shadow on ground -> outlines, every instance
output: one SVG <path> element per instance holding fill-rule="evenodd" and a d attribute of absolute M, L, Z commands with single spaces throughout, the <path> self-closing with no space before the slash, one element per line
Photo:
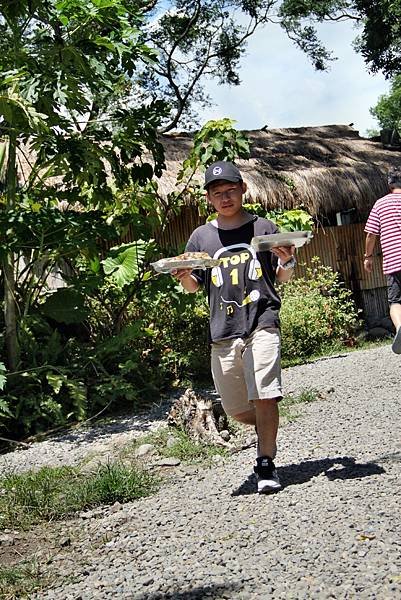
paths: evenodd
<path fill-rule="evenodd" d="M 0 455 L 6 454 L 15 450 L 15 446 L 18 444 L 21 451 L 31 449 L 34 443 L 39 442 L 46 441 L 54 443 L 69 443 L 77 446 L 86 444 L 108 442 L 113 435 L 133 432 L 137 434 L 150 432 L 149 431 L 154 421 L 165 421 L 171 407 L 173 400 L 169 398 L 159 403 L 155 403 L 150 407 L 144 407 L 137 414 L 119 415 L 109 416 L 104 422 L 100 421 L 92 423 L 90 418 L 84 422 L 41 433 L 29 438 L 22 442 L 18 441 L 8 440 L 4 445 L 0 445 Z"/>
<path fill-rule="evenodd" d="M 385 469 L 379 465 L 373 462 L 365 463 L 357 463 L 353 457 L 344 456 L 338 457 L 306 461 L 299 463 L 278 467 L 277 471 L 283 488 L 304 483 L 324 473 L 331 480 L 341 480 L 361 478 L 385 473 Z M 239 488 L 233 491 L 231 495 L 235 496 L 252 494 L 256 493 L 256 480 L 254 475 L 252 474 L 241 484 Z"/>
<path fill-rule="evenodd" d="M 197 587 L 192 590 L 186 590 L 180 591 L 176 590 L 165 593 L 160 592 L 146 593 L 139 597 L 135 596 L 135 600 L 202 600 L 206 598 L 212 599 L 217 599 L 225 592 L 239 592 L 239 584 L 234 584 L 226 583 L 228 584 L 216 585 L 211 584 L 204 586 Z"/>

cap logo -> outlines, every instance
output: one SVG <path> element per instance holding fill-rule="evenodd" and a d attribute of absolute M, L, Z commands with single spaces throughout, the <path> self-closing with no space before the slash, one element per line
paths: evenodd
<path fill-rule="evenodd" d="M 220 167 L 214 167 L 213 171 L 213 175 L 218 175 L 222 173 L 222 168 Z"/>

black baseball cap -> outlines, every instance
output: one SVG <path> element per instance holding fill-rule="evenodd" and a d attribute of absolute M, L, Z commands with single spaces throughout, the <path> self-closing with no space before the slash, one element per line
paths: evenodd
<path fill-rule="evenodd" d="M 211 183 L 215 181 L 222 180 L 236 183 L 243 181 L 242 176 L 239 170 L 233 163 L 225 161 L 219 161 L 210 165 L 207 169 L 205 173 L 205 181 L 204 188 L 206 189 Z"/>

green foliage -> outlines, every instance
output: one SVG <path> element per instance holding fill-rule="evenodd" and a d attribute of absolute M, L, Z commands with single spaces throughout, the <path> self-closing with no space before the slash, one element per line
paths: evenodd
<path fill-rule="evenodd" d="M 314 22 L 350 20 L 359 26 L 359 34 L 355 41 L 355 48 L 360 52 L 371 71 L 382 71 L 388 78 L 400 73 L 401 56 L 400 51 L 401 32 L 399 25 L 401 18 L 401 2 L 397 0 L 392 2 L 373 2 L 369 0 L 324 0 L 317 2 L 313 0 L 284 0 L 280 4 L 279 16 L 283 27 L 294 42 L 310 57 L 316 68 L 325 68 L 327 61 L 332 58 L 330 54 L 318 40 Z"/>
<path fill-rule="evenodd" d="M 6 370 L 5 366 L 3 362 L 0 362 L 0 390 L 3 390 L 6 382 Z"/>
<path fill-rule="evenodd" d="M 392 79 L 390 90 L 388 94 L 381 95 L 376 105 L 370 109 L 370 113 L 378 122 L 381 128 L 385 129 L 386 128 L 396 130 L 401 134 L 401 74 Z"/>
<path fill-rule="evenodd" d="M 314 226 L 313 219 L 309 213 L 302 208 L 300 208 L 289 210 L 280 210 L 268 211 L 259 203 L 246 203 L 242 206 L 249 212 L 270 220 L 277 225 L 280 231 L 312 231 Z"/>
<path fill-rule="evenodd" d="M 318 400 L 320 396 L 318 391 L 315 389 L 311 389 L 305 388 L 297 395 L 289 394 L 283 397 L 279 404 L 279 409 L 280 417 L 286 420 L 287 422 L 292 421 L 299 417 L 300 415 L 296 410 L 299 404 L 310 403 Z"/>
<path fill-rule="evenodd" d="M 340 347 L 348 339 L 353 336 L 358 325 L 358 312 L 351 298 L 352 292 L 346 289 L 339 279 L 339 275 L 330 268 L 320 264 L 319 259 L 315 258 L 311 267 L 307 267 L 304 276 L 293 280 L 282 286 L 281 330 L 282 334 L 282 353 L 283 359 L 304 358 L 319 354 L 323 354 L 336 346 Z"/>
<path fill-rule="evenodd" d="M 312 217 L 304 209 L 294 209 L 290 210 L 286 210 L 279 212 L 277 211 L 268 213 L 267 217 L 277 224 L 280 231 L 312 231 L 314 226 Z"/>
<path fill-rule="evenodd" d="M 149 495 L 155 491 L 157 486 L 156 479 L 136 465 L 128 466 L 118 462 L 97 466 L 92 472 L 78 467 L 43 467 L 37 471 L 8 475 L 0 480 L 0 528 L 26 529 L 37 523 L 60 519 L 86 509 L 116 502 L 128 502 Z"/>
<path fill-rule="evenodd" d="M 184 381 L 202 380 L 209 379 L 209 349 L 207 337 L 209 311 L 206 299 L 203 293 L 193 294 L 184 293 L 181 287 L 174 279 L 166 278 L 162 289 L 155 293 L 150 287 L 143 299 L 145 310 L 141 309 L 142 318 L 151 334 L 150 344 L 151 350 L 144 350 L 147 354 L 147 360 L 152 360 L 158 364 L 159 375 L 162 379 L 177 383 Z"/>
<path fill-rule="evenodd" d="M 74 290 L 66 288 L 61 288 L 56 291 L 47 297 L 46 301 L 41 306 L 41 312 L 45 315 L 55 320 L 55 321 L 69 324 L 74 323 L 80 323 L 86 319 L 88 315 L 88 311 L 85 307 L 85 297 Z"/>
<path fill-rule="evenodd" d="M 69 202 L 89 203 L 93 206 L 102 206 L 105 200 L 113 196 L 109 173 L 120 186 L 127 183 L 132 179 L 132 162 L 136 157 L 140 160 L 146 147 L 154 157 L 154 170 L 158 173 L 163 164 L 163 151 L 154 131 L 163 113 L 162 102 L 130 108 L 125 100 L 131 89 L 130 78 L 140 57 L 151 61 L 155 55 L 140 40 L 141 13 L 135 4 L 126 0 L 112 0 L 100 3 L 93 0 L 65 0 L 49 3 L 42 0 L 34 3 L 19 3 L 17 11 L 11 10 L 3 3 L 0 14 L 2 33 L 0 41 L 0 67 L 4 75 L 0 87 L 0 112 L 4 132 L 16 130 L 18 136 L 29 143 L 30 149 L 36 151 L 35 159 L 30 155 L 32 171 L 24 186 L 26 191 L 45 187 L 50 200 L 55 186 L 47 179 L 51 176 L 62 176 L 62 184 L 57 186 Z M 148 172 L 147 180 L 153 173 L 152 167 Z"/>
<path fill-rule="evenodd" d="M 250 154 L 249 142 L 243 133 L 234 128 L 235 121 L 227 118 L 224 119 L 208 121 L 199 132 L 194 135 L 194 145 L 190 155 L 189 162 L 193 167 L 200 165 L 206 168 L 210 164 L 218 160 L 234 161 L 239 158 L 248 158 Z"/>
<path fill-rule="evenodd" d="M 207 332 L 208 309 L 203 295 L 184 295 L 175 281 L 167 276 L 146 281 L 127 308 L 119 332 L 115 330 L 115 320 L 126 293 L 116 286 L 106 285 L 98 290 L 98 294 L 86 298 L 88 321 L 81 323 L 49 322 L 38 314 L 26 317 L 20 324 L 21 370 L 8 375 L 0 405 L 0 435 L 7 430 L 7 436 L 22 437 L 85 419 L 100 411 L 133 410 L 153 400 L 169 385 L 194 378 L 207 379 L 209 375 Z"/>
<path fill-rule="evenodd" d="M 356 48 L 362 55 L 370 70 L 374 72 L 382 71 L 386 77 L 391 77 L 400 73 L 401 55 L 401 32 L 400 28 L 401 16 L 401 4 L 400 0 L 396 0 L 389 2 L 372 2 L 369 0 L 355 0 L 355 6 L 359 13 L 360 19 L 363 24 L 363 29 L 356 41 Z"/>
<path fill-rule="evenodd" d="M 201 214 L 207 214 L 208 209 L 203 187 L 203 183 L 196 179 L 196 174 L 203 173 L 209 165 L 218 160 L 223 160 L 234 161 L 239 158 L 248 159 L 250 154 L 249 142 L 246 136 L 241 132 L 236 130 L 234 126 L 235 121 L 228 119 L 217 120 L 208 121 L 194 137 L 194 144 L 189 156 L 183 163 L 182 168 L 179 172 L 177 178 L 178 183 L 186 182 L 186 194 L 190 194 L 193 201 L 197 203 Z"/>
<path fill-rule="evenodd" d="M 143 262 L 147 246 L 147 243 L 141 240 L 132 243 L 124 244 L 110 250 L 106 259 L 102 261 L 105 275 L 110 277 L 120 289 L 125 285 L 131 283 L 138 275 Z"/>
<path fill-rule="evenodd" d="M 145 184 L 155 175 L 160 176 L 164 165 L 163 148 L 157 136 L 157 128 L 163 116 L 164 106 L 159 100 L 130 103 L 133 73 L 139 59 L 150 61 L 155 59 L 154 52 L 144 44 L 141 36 L 142 12 L 136 3 L 125 0 L 67 0 L 53 1 L 38 0 L 34 2 L 2 3 L 0 7 L 0 69 L 3 75 L 0 84 L 0 132 L 7 145 L 7 164 L 6 169 L 7 193 L 0 211 L 0 238 L 5 240 L 0 256 L 5 276 L 6 353 L 8 366 L 13 370 L 18 369 L 19 353 L 17 343 L 18 315 L 26 316 L 38 301 L 50 270 L 56 266 L 61 253 L 63 223 L 67 220 L 69 232 L 73 228 L 69 209 L 79 203 L 79 208 L 107 211 L 111 206 L 115 189 L 129 184 Z M 85 252 L 92 265 L 99 263 L 99 256 L 92 256 L 102 229 L 99 218 L 85 230 L 73 246 L 71 238 L 64 241 L 69 260 Z M 14 285 L 13 271 L 26 259 L 28 263 Z M 29 166 L 23 174 L 18 172 L 22 162 Z M 22 286 L 23 306 L 19 304 L 19 286 Z M 107 225 L 104 215 L 102 225 Z"/>

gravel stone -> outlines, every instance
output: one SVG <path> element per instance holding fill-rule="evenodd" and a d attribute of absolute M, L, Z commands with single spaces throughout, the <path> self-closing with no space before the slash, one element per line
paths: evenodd
<path fill-rule="evenodd" d="M 349 353 L 286 369 L 283 373 L 284 394 L 298 395 L 305 390 L 318 390 L 318 400 L 295 406 L 299 417 L 280 428 L 276 464 L 284 490 L 272 496 L 256 495 L 253 468 L 255 446 L 245 449 L 209 466 L 181 467 L 166 478 L 157 494 L 120 506 L 116 513 L 107 507 L 84 513 L 75 520 L 76 533 L 68 523 L 71 545 L 58 550 L 47 569 L 58 575 L 53 587 L 30 596 L 36 600 L 94 599 L 159 600 L 193 600 L 206 598 L 234 600 L 272 600 L 324 599 L 401 600 L 401 545 L 400 482 L 401 442 L 399 430 L 401 420 L 400 357 L 392 353 L 389 345 L 374 349 Z M 0 469 L 24 469 L 43 464 L 66 464 L 100 448 L 106 454 L 122 435 L 128 442 L 137 431 L 138 416 L 110 427 L 37 444 L 28 449 L 0 456 Z M 142 419 L 144 432 L 164 420 L 160 415 Z"/>
<path fill-rule="evenodd" d="M 146 455 L 154 451 L 155 447 L 154 445 L 149 443 L 150 444 L 143 444 L 138 447 L 135 452 L 135 456 L 137 457 L 141 457 Z"/>

